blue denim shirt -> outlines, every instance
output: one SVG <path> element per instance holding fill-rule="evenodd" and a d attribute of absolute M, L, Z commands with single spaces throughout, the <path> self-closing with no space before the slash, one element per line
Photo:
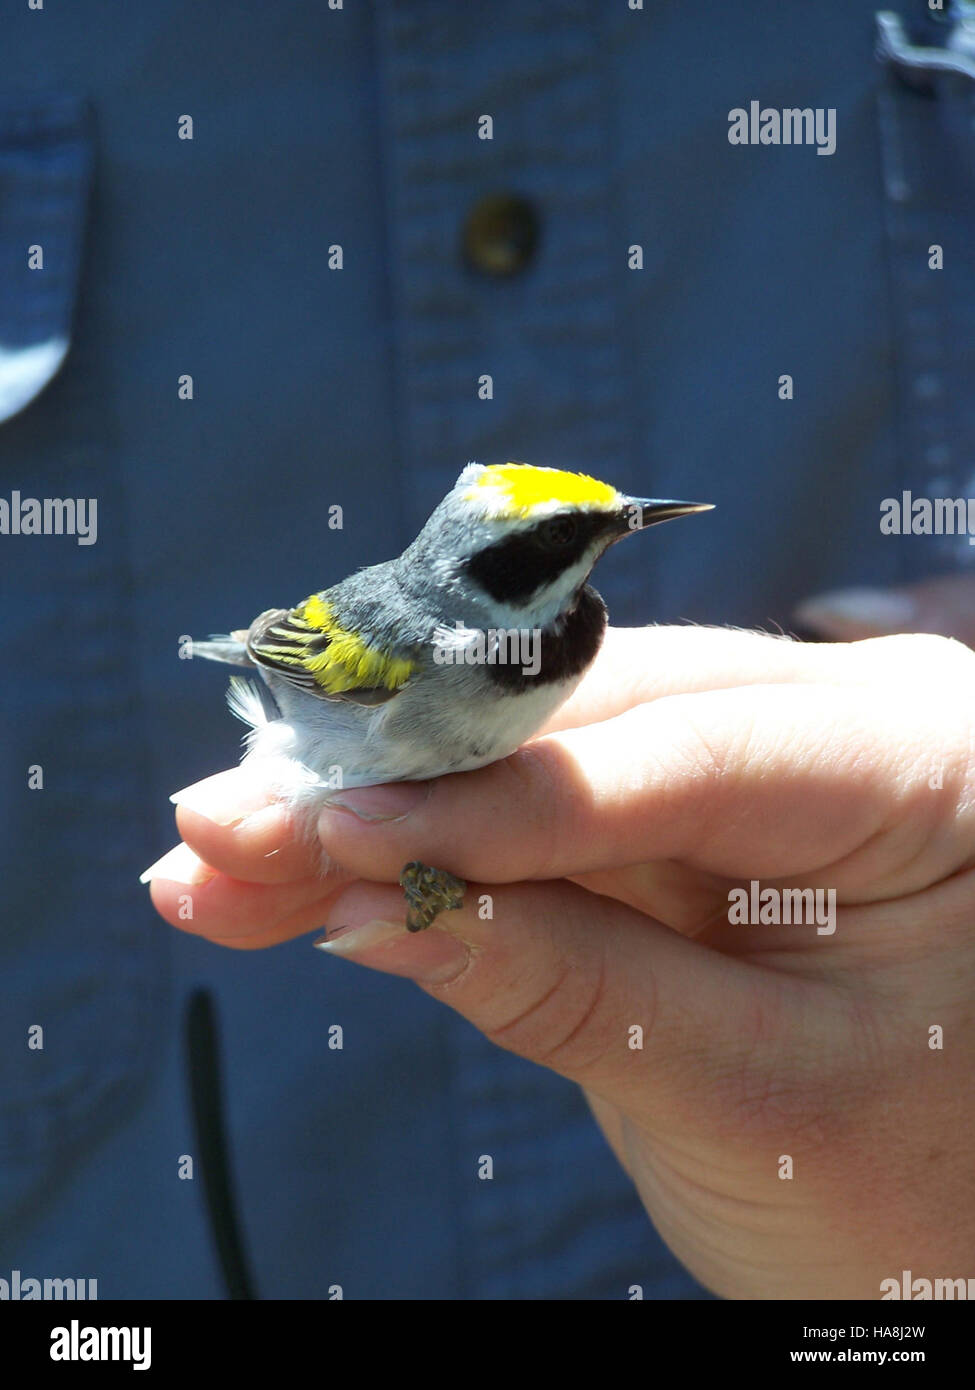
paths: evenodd
<path fill-rule="evenodd" d="M 401 550 L 468 460 L 518 459 L 594 472 L 637 494 L 708 499 L 719 506 L 706 532 L 664 527 L 647 547 L 618 548 L 597 579 L 616 624 L 687 620 L 778 628 L 799 598 L 837 585 L 890 582 L 971 562 L 965 544 L 906 545 L 879 533 L 879 502 L 904 488 L 967 491 L 975 454 L 972 80 L 961 75 L 920 92 L 875 61 L 873 4 L 850 0 L 764 10 L 742 0 L 704 7 L 566 0 L 469 6 L 434 0 L 324 6 L 319 0 L 244 0 L 228 8 L 86 0 L 37 12 L 9 0 L 0 71 L 0 374 L 18 357 L 24 407 L 0 424 L 0 497 L 97 498 L 97 537 L 0 535 L 3 761 L 0 789 L 0 1275 L 97 1277 L 100 1297 L 225 1297 L 201 1176 L 180 1180 L 180 1156 L 196 1155 L 183 1020 L 191 991 L 206 988 L 218 1013 L 227 1141 L 244 1242 L 259 1296 L 502 1299 L 705 1296 L 662 1245 L 573 1084 L 501 1050 L 409 984 L 313 954 L 306 938 L 264 953 L 232 953 L 163 925 L 136 876 L 175 839 L 168 793 L 236 761 L 240 748 L 218 670 L 178 659 L 180 636 L 227 630 Z M 728 113 L 751 103 L 836 109 L 837 149 L 729 144 Z M 519 274 L 499 275 L 469 245 L 488 197 L 519 197 L 532 211 L 514 227 Z M 945 244 L 945 271 L 927 270 L 929 243 Z M 330 505 L 344 507 L 344 529 L 327 528 Z M 494 1157 L 494 1180 L 477 1178 L 483 1153 Z M 344 1048 L 328 1048 L 330 1025 L 343 1026 Z"/>

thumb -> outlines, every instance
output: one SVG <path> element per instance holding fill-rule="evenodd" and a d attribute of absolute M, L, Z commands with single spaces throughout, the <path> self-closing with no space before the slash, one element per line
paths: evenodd
<path fill-rule="evenodd" d="M 803 600 L 793 614 L 796 623 L 832 641 L 851 641 L 897 633 L 920 632 L 953 637 L 975 648 L 975 575 L 966 574 L 931 578 L 912 585 L 886 589 L 856 588 L 834 591 Z"/>
<path fill-rule="evenodd" d="M 823 1019 L 823 1036 L 805 1041 L 822 1056 L 843 1033 L 826 996 L 811 1010 L 807 992 L 821 987 L 723 955 L 694 942 L 629 907 L 564 881 L 468 887 L 463 909 L 442 913 L 433 927 L 414 936 L 403 931 L 403 897 L 396 888 L 359 881 L 341 894 L 330 911 L 326 949 L 387 973 L 408 977 L 472 1022 L 492 1042 L 547 1067 L 603 1096 L 638 1122 L 670 1125 L 687 1131 L 699 1127 L 702 1114 L 728 1119 L 738 1086 L 753 1093 L 775 1074 L 793 1045 L 799 1019 Z"/>

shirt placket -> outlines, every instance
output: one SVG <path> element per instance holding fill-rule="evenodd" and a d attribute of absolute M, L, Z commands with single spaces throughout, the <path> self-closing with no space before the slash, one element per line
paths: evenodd
<path fill-rule="evenodd" d="M 377 7 L 383 112 L 394 373 L 404 538 L 416 533 L 466 462 L 522 461 L 598 473 L 627 452 L 626 395 L 614 292 L 614 252 L 607 107 L 590 4 L 573 0 L 536 7 L 510 2 L 485 8 L 405 1 Z M 539 1251 L 557 1265 L 564 1232 L 584 1242 L 588 1216 L 579 1217 L 578 1184 L 553 1178 L 554 1156 L 573 1130 L 572 1152 L 579 1152 L 579 1126 L 585 1124 L 591 1145 L 604 1144 L 575 1092 L 497 1050 L 464 1021 L 446 1015 L 443 1021 L 452 1062 L 451 1131 L 456 1143 L 453 1200 L 458 1214 L 459 1297 L 520 1298 L 538 1295 Z M 512 250 L 477 244 L 510 215 Z M 493 139 L 478 136 L 490 116 Z M 605 1230 L 605 1210 L 590 1213 Z M 495 1176 L 483 1175 L 490 1158 Z"/>

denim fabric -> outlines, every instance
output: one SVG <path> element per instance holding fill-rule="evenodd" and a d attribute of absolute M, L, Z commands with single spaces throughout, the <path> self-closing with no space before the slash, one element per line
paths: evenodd
<path fill-rule="evenodd" d="M 22 346 L 69 332 L 69 356 L 53 382 L 0 428 L 0 495 L 98 498 L 98 543 L 80 547 L 72 537 L 0 536 L 0 650 L 4 651 L 0 968 L 0 1272 L 98 1278 L 101 1297 L 224 1297 L 200 1182 L 178 1180 L 179 1156 L 194 1152 L 181 1021 L 192 988 L 211 990 L 220 1020 L 229 1145 L 247 1247 L 261 1297 L 325 1297 L 511 1299 L 705 1296 L 658 1239 L 573 1084 L 500 1050 L 409 984 L 315 955 L 306 939 L 263 953 L 233 953 L 171 930 L 155 917 L 137 874 L 175 840 L 167 793 L 235 762 L 240 746 L 219 670 L 179 660 L 179 637 L 228 630 L 401 550 L 468 460 L 518 459 L 588 470 L 638 494 L 712 500 L 719 510 L 612 552 L 596 578 L 617 625 L 672 620 L 787 627 L 794 602 L 831 586 L 888 582 L 970 561 L 971 551 L 903 545 L 879 533 L 879 500 L 940 473 L 967 483 L 975 457 L 974 284 L 970 91 L 914 92 L 875 62 L 872 3 L 682 5 L 500 0 L 488 7 L 423 0 L 327 7 L 318 0 L 242 0 L 232 6 L 78 0 L 71 6 L 5 11 L 0 80 L 0 118 L 0 344 Z M 484 274 L 461 254 L 465 219 L 490 194 L 520 195 L 537 213 L 538 249 L 518 276 Z M 750 103 L 837 108 L 837 150 L 728 145 L 728 111 Z M 22 272 L 23 241 L 50 245 L 44 272 Z M 923 269 L 934 241 L 948 242 L 944 273 Z M 31 134 L 47 118 L 65 133 L 53 143 Z M 483 1153 L 494 1156 L 494 1181 L 476 1178 Z M 780 374 L 794 376 L 795 399 L 778 399 Z M 43 1052 L 25 1045 L 33 1024 L 45 1027 Z M 344 530 L 325 525 L 332 503 L 344 507 Z M 476 138 L 481 115 L 493 115 L 494 140 Z M 44 790 L 28 789 L 27 768 L 41 764 Z M 627 268 L 630 245 L 643 246 L 643 270 Z M 330 246 L 343 246 L 344 269 L 328 269 Z M 327 1047 L 334 1023 L 344 1027 L 344 1050 Z"/>

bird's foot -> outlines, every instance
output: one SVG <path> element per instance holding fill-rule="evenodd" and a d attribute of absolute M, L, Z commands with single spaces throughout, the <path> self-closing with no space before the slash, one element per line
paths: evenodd
<path fill-rule="evenodd" d="M 466 883 L 448 872 L 427 866 L 418 861 L 412 861 L 405 865 L 400 875 L 399 883 L 403 887 L 408 906 L 406 924 L 408 931 L 417 932 L 428 928 L 442 911 L 462 908 Z"/>

